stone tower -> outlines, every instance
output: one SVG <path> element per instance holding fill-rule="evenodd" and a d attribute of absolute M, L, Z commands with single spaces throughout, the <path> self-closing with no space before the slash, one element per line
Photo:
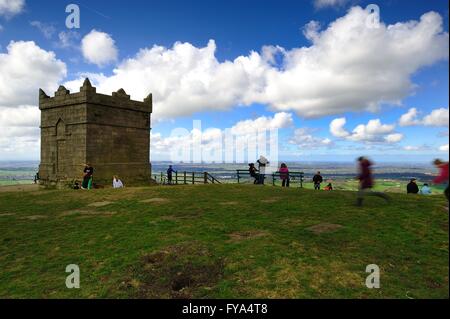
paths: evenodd
<path fill-rule="evenodd" d="M 126 185 L 148 183 L 151 179 L 150 148 L 150 124 L 152 109 L 152 98 L 151 94 L 141 102 L 131 100 L 122 88 L 110 96 L 96 93 L 96 88 L 86 79 L 79 93 L 71 93 L 61 85 L 53 97 L 49 97 L 41 88 L 39 92 L 39 107 L 41 111 L 41 161 L 39 171 L 42 185 L 63 185 L 82 178 L 82 173 L 85 163 L 90 163 L 94 168 L 94 183 L 102 185 L 111 185 L 113 175 L 118 175 Z"/>

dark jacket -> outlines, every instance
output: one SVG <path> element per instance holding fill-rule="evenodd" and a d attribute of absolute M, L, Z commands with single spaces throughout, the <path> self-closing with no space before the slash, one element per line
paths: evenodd
<path fill-rule="evenodd" d="M 419 192 L 419 188 L 417 184 L 413 182 L 410 182 L 407 186 L 407 193 L 410 194 L 418 194 Z"/>
<path fill-rule="evenodd" d="M 249 172 L 251 177 L 256 177 L 257 175 L 257 171 L 258 171 L 254 165 L 250 165 L 249 168 Z"/>
<path fill-rule="evenodd" d="M 373 179 L 371 169 L 372 163 L 368 160 L 366 159 L 360 162 L 360 172 L 358 178 L 360 182 L 360 186 L 363 190 L 364 189 L 372 188 L 374 183 L 373 184 Z"/>
<path fill-rule="evenodd" d="M 323 182 L 323 179 L 321 175 L 317 174 L 313 177 L 313 180 L 314 184 L 319 184 Z"/>

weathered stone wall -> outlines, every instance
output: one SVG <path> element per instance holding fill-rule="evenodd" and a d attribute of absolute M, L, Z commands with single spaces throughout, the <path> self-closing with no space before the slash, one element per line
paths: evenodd
<path fill-rule="evenodd" d="M 92 105 L 88 105 L 87 148 L 87 160 L 94 165 L 96 180 L 111 180 L 113 175 L 117 175 L 126 182 L 131 180 L 136 181 L 147 181 L 150 179 L 149 148 L 150 143 L 149 130 L 149 113 L 118 108 L 113 108 L 100 105 Z"/>
<path fill-rule="evenodd" d="M 110 96 L 96 93 L 96 89 L 86 80 L 79 93 L 70 94 L 64 87 L 60 87 L 53 98 L 48 97 L 41 89 L 40 94 L 41 124 L 41 154 L 40 175 L 42 184 L 62 184 L 75 180 L 81 180 L 83 164 L 89 162 L 94 168 L 94 182 L 98 184 L 109 185 L 113 175 L 119 175 L 126 184 L 149 182 L 151 177 L 151 168 L 149 158 L 150 132 L 150 115 L 152 111 L 152 99 L 150 94 L 143 102 L 133 101 L 122 89 Z"/>

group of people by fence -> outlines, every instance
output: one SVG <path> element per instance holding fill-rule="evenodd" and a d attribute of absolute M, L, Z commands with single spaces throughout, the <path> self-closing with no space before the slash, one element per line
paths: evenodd
<path fill-rule="evenodd" d="M 365 196 L 376 196 L 384 199 L 389 202 L 390 198 L 386 193 L 382 192 L 373 191 L 374 181 L 372 170 L 373 163 L 367 157 L 359 157 L 357 160 L 359 168 L 359 173 L 357 177 L 359 184 L 359 188 L 357 198 L 357 205 L 362 206 Z M 270 163 L 263 155 L 257 161 L 257 168 L 254 162 L 249 164 L 249 174 L 254 180 L 254 184 L 264 185 L 266 173 L 266 167 Z M 433 163 L 439 171 L 439 175 L 433 180 L 433 184 L 447 184 L 444 193 L 448 201 L 449 198 L 449 163 L 436 159 Z M 93 185 L 93 180 L 94 168 L 90 163 L 86 163 L 83 172 L 83 178 L 81 186 L 76 187 L 83 189 L 91 189 Z M 428 195 L 432 193 L 428 183 L 423 184 L 420 190 L 415 179 L 411 179 L 407 187 L 407 194 L 419 194 Z M 280 166 L 278 173 L 282 183 L 282 187 L 290 187 L 290 175 L 288 166 L 283 162 Z M 320 190 L 324 179 L 319 170 L 312 178 L 315 190 Z M 113 188 L 123 188 L 124 184 L 117 176 L 113 176 L 113 180 L 112 184 Z M 172 176 L 175 171 L 171 164 L 167 171 L 168 184 L 172 184 Z M 324 189 L 328 191 L 334 190 L 330 182 Z"/>
<path fill-rule="evenodd" d="M 360 157 L 357 159 L 359 170 L 357 180 L 359 181 L 359 185 L 357 197 L 357 206 L 362 206 L 365 196 L 374 196 L 382 198 L 388 202 L 390 201 L 390 197 L 386 193 L 373 190 L 374 185 L 374 181 L 372 169 L 373 163 L 367 157 Z M 439 175 L 433 180 L 433 184 L 447 184 L 444 193 L 448 201 L 449 198 L 449 163 L 437 159 L 433 162 L 435 167 L 439 169 Z M 258 170 L 253 162 L 249 164 L 249 175 L 254 178 L 254 184 L 264 184 L 265 174 L 265 167 L 269 162 L 263 156 L 257 161 L 258 165 Z M 427 195 L 431 194 L 431 189 L 428 183 L 424 183 L 420 191 L 415 179 L 412 179 L 407 186 L 407 193 L 412 194 L 419 194 Z M 278 173 L 282 183 L 282 187 L 289 187 L 290 181 L 289 170 L 286 164 L 282 163 L 280 166 Z M 320 190 L 324 180 L 319 170 L 314 176 L 312 180 L 315 190 Z M 331 191 L 334 188 L 330 182 L 323 190 Z"/>
<path fill-rule="evenodd" d="M 271 163 L 263 156 L 260 156 L 260 157 L 257 161 L 258 168 L 257 169 L 254 163 L 250 163 L 249 166 L 249 173 L 252 178 L 254 178 L 254 184 L 257 184 L 264 185 L 265 181 L 266 170 L 266 166 Z M 281 169 L 284 170 L 283 177 L 280 178 L 283 180 L 283 187 L 285 186 L 289 187 L 289 179 L 287 167 L 285 164 L 281 164 Z M 281 174 L 281 170 L 280 171 Z"/>

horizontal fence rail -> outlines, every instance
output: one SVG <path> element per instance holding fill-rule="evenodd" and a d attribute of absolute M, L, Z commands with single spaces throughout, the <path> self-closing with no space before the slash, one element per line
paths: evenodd
<path fill-rule="evenodd" d="M 177 172 L 173 172 L 171 181 L 169 180 L 168 175 L 163 173 L 154 176 L 155 181 L 159 182 L 159 184 L 165 185 L 174 184 L 172 185 L 187 184 L 222 184 L 219 180 L 207 172 L 189 172 L 185 171 L 181 172 L 175 171 Z"/>
<path fill-rule="evenodd" d="M 216 178 L 208 172 L 191 172 L 185 171 L 179 172 L 177 171 L 172 173 L 172 179 L 169 181 L 168 175 L 161 172 L 159 175 L 154 175 L 154 179 L 158 184 L 165 185 L 175 185 L 198 184 L 221 184 L 221 181 Z M 304 178 L 304 172 L 293 172 L 285 173 L 275 172 L 270 174 L 265 174 L 265 180 L 271 180 L 272 186 L 276 186 L 278 181 L 282 181 L 282 177 L 287 177 L 291 184 L 298 184 L 299 188 L 303 188 Z M 255 178 L 250 175 L 249 170 L 236 170 L 237 183 L 239 184 L 245 181 L 252 180 Z"/>
<path fill-rule="evenodd" d="M 280 178 L 285 176 L 289 179 L 290 183 L 297 183 L 301 188 L 303 187 L 304 177 L 304 173 L 302 172 L 291 172 L 287 173 L 273 172 L 275 173 L 268 174 L 264 174 L 266 179 L 268 179 L 268 178 L 272 180 L 272 185 L 275 186 L 278 179 L 279 180 L 283 180 Z M 237 174 L 237 182 L 241 184 L 241 180 L 245 179 L 246 180 L 255 178 L 250 175 L 250 173 L 248 170 L 236 170 Z"/>

